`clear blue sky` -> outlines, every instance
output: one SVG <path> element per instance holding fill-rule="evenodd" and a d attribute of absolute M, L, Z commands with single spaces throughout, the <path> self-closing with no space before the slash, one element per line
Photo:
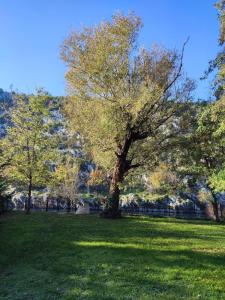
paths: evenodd
<path fill-rule="evenodd" d="M 12 83 L 14 89 L 25 92 L 32 92 L 37 87 L 44 87 L 54 95 L 65 95 L 65 84 L 64 79 L 65 67 L 59 56 L 59 46 L 71 29 L 80 28 L 84 25 L 95 25 L 103 19 L 108 19 L 114 12 L 119 10 L 126 13 L 132 10 L 142 18 L 144 25 L 140 37 L 139 44 L 148 47 L 155 42 L 160 43 L 170 48 L 180 48 L 185 39 L 190 35 L 190 40 L 185 53 L 184 67 L 189 76 L 198 80 L 206 68 L 209 60 L 217 54 L 218 27 L 217 12 L 214 6 L 215 1 L 210 0 L 110 0 L 5 0 L 0 0 L 0 88 L 8 90 Z M 196 96 L 201 98 L 208 97 L 209 91 L 209 82 L 201 82 L 196 92 Z"/>

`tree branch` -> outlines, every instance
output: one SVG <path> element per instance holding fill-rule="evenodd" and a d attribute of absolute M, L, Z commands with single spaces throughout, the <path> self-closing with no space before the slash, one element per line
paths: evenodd
<path fill-rule="evenodd" d="M 180 62 L 180 64 L 177 72 L 175 76 L 171 82 L 164 88 L 163 93 L 164 94 L 169 90 L 172 85 L 176 82 L 179 77 L 180 77 L 183 65 L 183 59 L 185 47 L 188 42 L 190 38 L 189 36 L 184 43 L 182 47 Z"/>

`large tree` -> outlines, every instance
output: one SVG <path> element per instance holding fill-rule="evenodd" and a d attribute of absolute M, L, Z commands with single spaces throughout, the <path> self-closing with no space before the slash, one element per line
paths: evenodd
<path fill-rule="evenodd" d="M 28 195 L 26 203 L 26 213 L 30 213 L 32 192 L 35 185 L 40 186 L 45 185 L 50 176 L 51 166 L 52 160 L 57 157 L 53 147 L 53 135 L 49 132 L 54 122 L 51 120 L 51 102 L 52 98 L 46 93 L 40 90 L 37 94 L 28 97 L 24 95 L 17 95 L 14 101 L 14 106 L 12 107 L 10 115 L 11 119 L 11 126 L 9 127 L 5 138 L 1 140 L 1 148 L 3 153 L 3 157 L 9 162 L 4 171 L 5 175 L 12 181 L 20 184 L 28 190 Z"/>
<path fill-rule="evenodd" d="M 196 126 L 193 127 L 193 133 L 187 137 L 186 142 L 181 149 L 183 159 L 181 165 L 182 170 L 186 164 L 186 171 L 198 180 L 203 180 L 211 194 L 211 200 L 216 220 L 220 221 L 219 208 L 219 201 L 217 192 L 223 192 L 225 189 L 223 174 L 223 168 L 225 161 L 225 142 L 224 135 L 220 134 L 219 128 L 220 118 L 225 118 L 225 112 L 224 108 L 220 113 L 215 111 L 214 103 L 212 104 L 208 104 L 198 116 L 196 120 Z"/>
<path fill-rule="evenodd" d="M 225 192 L 225 92 L 225 54 L 224 50 L 225 34 L 225 1 L 221 0 L 215 5 L 218 9 L 220 25 L 220 29 L 219 44 L 222 49 L 214 60 L 210 62 L 209 70 L 205 73 L 208 74 L 213 70 L 217 69 L 217 71 L 214 82 L 215 101 L 208 103 L 205 106 L 201 105 L 196 109 L 197 114 L 191 114 L 193 115 L 189 132 L 186 133 L 185 138 L 183 136 L 180 152 L 182 158 L 179 164 L 181 169 L 185 170 L 198 180 L 203 179 L 211 193 L 211 200 L 216 220 L 220 221 L 218 192 Z"/>
<path fill-rule="evenodd" d="M 208 72 L 210 72 L 216 68 L 217 71 L 214 82 L 215 94 L 215 101 L 209 105 L 205 110 L 201 116 L 200 122 L 201 128 L 207 129 L 207 131 L 211 131 L 212 137 L 208 142 L 212 144 L 213 140 L 215 144 L 215 138 L 216 140 L 216 146 L 222 145 L 222 148 L 220 152 L 217 156 L 217 158 L 222 156 L 219 167 L 214 171 L 210 178 L 211 185 L 214 190 L 219 191 L 225 191 L 225 50 L 225 0 L 221 0 L 216 3 L 216 7 L 218 10 L 218 14 L 220 26 L 219 43 L 221 50 L 218 54 L 216 58 L 210 64 Z"/>
<path fill-rule="evenodd" d="M 113 218 L 120 216 L 119 206 L 120 186 L 128 172 L 142 166 L 152 164 L 159 158 L 161 144 L 170 137 L 172 128 L 178 120 L 181 109 L 179 102 L 185 101 L 190 98 L 190 92 L 193 87 L 193 82 L 185 78 L 183 71 L 183 58 L 184 46 L 180 53 L 156 46 L 149 50 L 143 48 L 137 49 L 137 37 L 141 27 L 141 20 L 133 14 L 126 16 L 117 13 L 111 20 L 103 22 L 98 26 L 84 29 L 79 32 L 71 32 L 62 46 L 62 58 L 68 66 L 66 77 L 70 94 L 66 106 L 67 114 L 70 120 L 70 124 L 74 131 L 79 132 L 85 145 L 97 164 L 105 167 L 111 177 L 110 193 L 104 215 Z"/>

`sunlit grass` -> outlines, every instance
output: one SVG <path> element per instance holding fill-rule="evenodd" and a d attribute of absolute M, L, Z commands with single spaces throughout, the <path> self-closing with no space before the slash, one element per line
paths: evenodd
<path fill-rule="evenodd" d="M 14 213 L 0 219 L 0 299 L 20 300 L 29 299 L 153 299 L 172 300 L 177 299 L 199 299 L 203 300 L 214 299 L 225 299 L 225 234 L 224 225 L 220 225 L 207 221 L 193 221 L 139 217 L 129 217 L 118 220 L 105 220 L 95 216 L 62 215 L 42 213 L 35 213 L 29 216 Z"/>

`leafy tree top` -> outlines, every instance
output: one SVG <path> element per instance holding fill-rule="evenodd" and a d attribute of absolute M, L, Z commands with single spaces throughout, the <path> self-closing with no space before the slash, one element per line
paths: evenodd
<path fill-rule="evenodd" d="M 146 163 L 150 153 L 152 158 L 160 140 L 159 136 L 165 136 L 166 132 L 165 127 L 173 126 L 171 119 L 179 110 L 177 103 L 190 99 L 190 92 L 193 87 L 193 82 L 185 78 L 182 70 L 183 48 L 180 54 L 176 51 L 166 49 L 155 45 L 150 51 L 143 48 L 137 49 L 137 38 L 142 24 L 140 18 L 133 14 L 126 16 L 118 14 L 112 16 L 112 20 L 103 22 L 98 26 L 91 28 L 85 28 L 79 32 L 72 32 L 62 45 L 62 58 L 68 66 L 66 77 L 70 94 L 66 108 L 72 129 L 80 133 L 88 149 L 97 163 L 111 170 L 117 159 L 123 155 L 126 156 L 124 171 Z"/>

